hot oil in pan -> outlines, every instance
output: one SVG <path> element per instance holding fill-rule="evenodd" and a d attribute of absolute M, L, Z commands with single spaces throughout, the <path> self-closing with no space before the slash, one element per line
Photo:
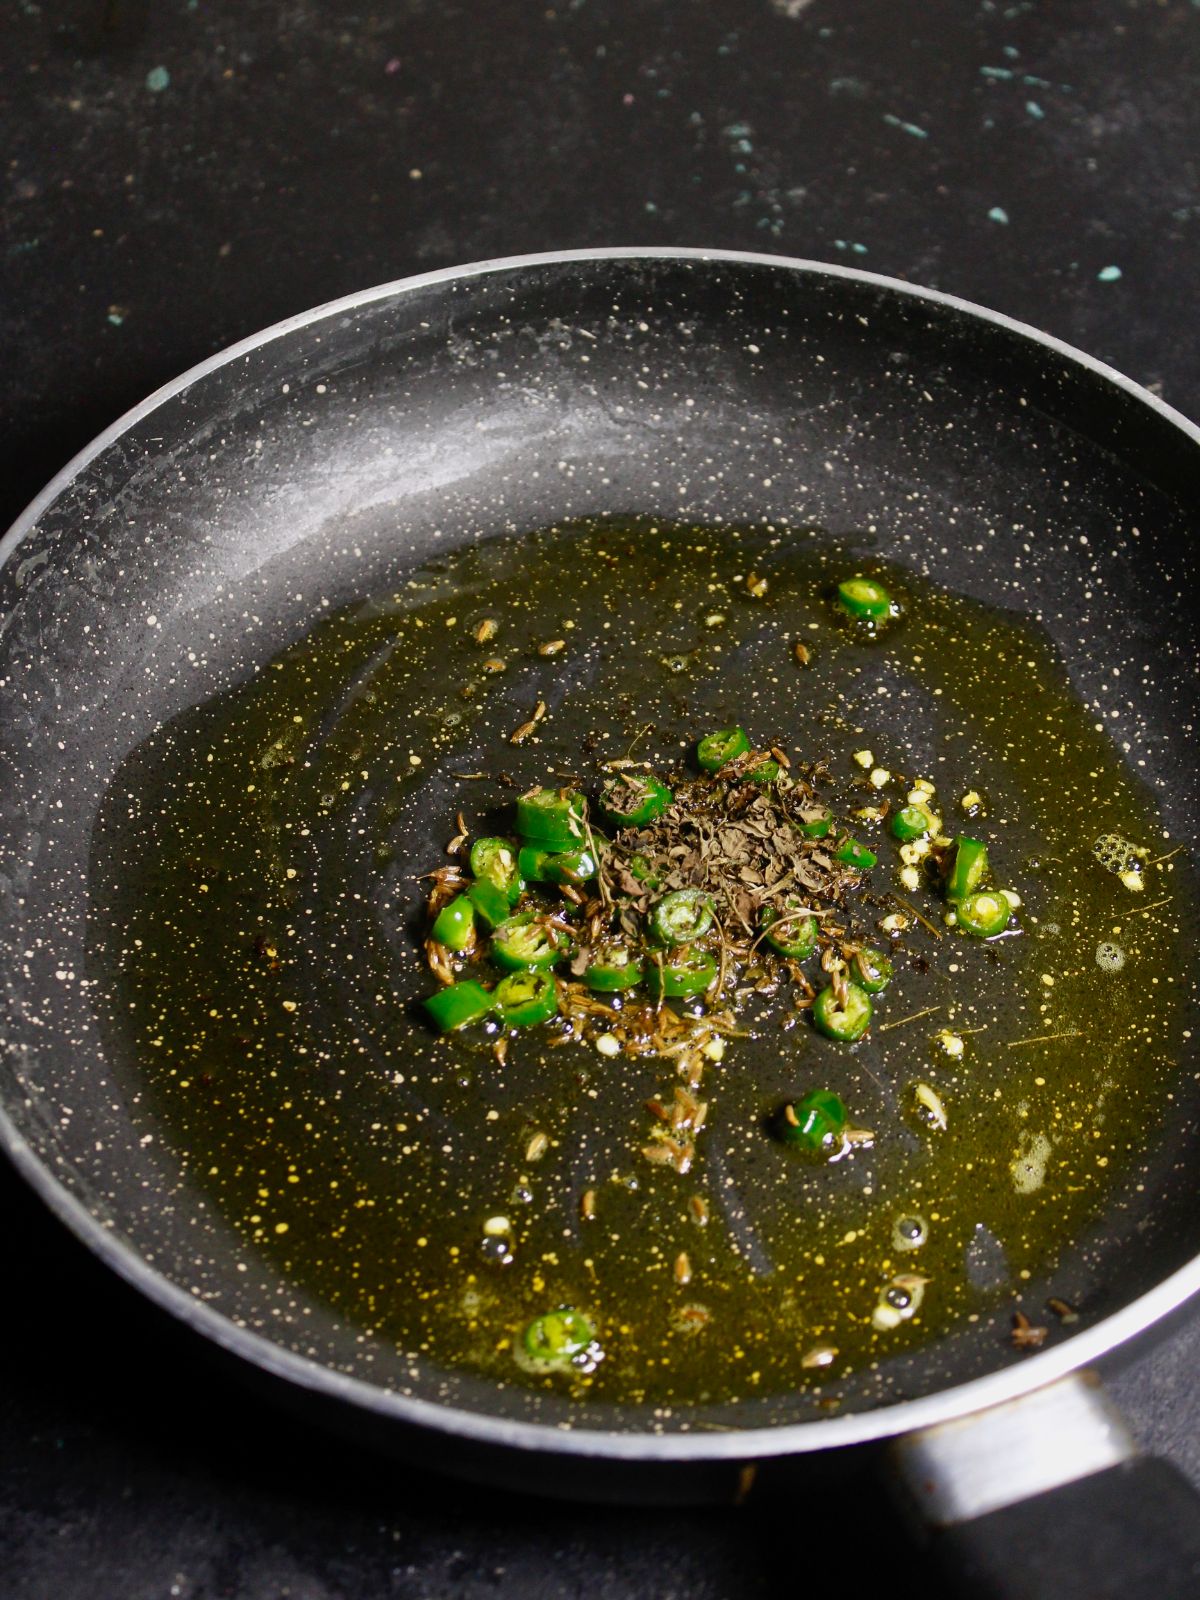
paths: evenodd
<path fill-rule="evenodd" d="M 255 1253 L 354 1324 L 422 1359 L 621 1400 L 682 1403 L 823 1387 L 972 1316 L 994 1316 L 1000 1340 L 1017 1305 L 1039 1324 L 1060 1256 L 1169 1130 L 1187 983 L 1180 952 L 1191 921 L 1176 861 L 1152 866 L 1138 895 L 1094 859 L 1096 836 L 1119 833 L 1154 858 L 1172 850 L 1146 797 L 1069 686 L 1038 629 L 881 564 L 869 567 L 904 604 L 904 621 L 879 642 L 864 645 L 834 619 L 829 589 L 856 568 L 820 537 L 609 523 L 570 526 L 466 549 L 323 625 L 237 690 L 171 724 L 134 755 L 110 794 L 99 869 L 120 962 L 115 1014 L 132 1034 L 147 1116 Z M 422 961 L 424 874 L 442 864 L 460 810 L 473 834 L 510 831 L 512 799 L 535 782 L 598 778 L 600 762 L 628 751 L 678 774 L 697 734 L 736 722 L 801 759 L 826 758 L 840 815 L 905 794 L 897 779 L 875 791 L 861 763 L 934 782 L 945 827 L 987 840 L 997 882 L 1019 893 L 1021 936 L 984 944 L 947 929 L 936 893 L 899 890 L 897 846 L 866 821 L 853 826 L 879 853 L 871 890 L 902 893 L 933 926 L 910 922 L 869 1037 L 853 1048 L 819 1038 L 781 992 L 751 1000 L 748 1029 L 703 1071 L 708 1117 L 686 1175 L 644 1159 L 652 1098 L 669 1099 L 678 1080 L 673 1062 L 550 1044 L 543 1029 L 515 1039 L 502 1066 L 484 1035 L 436 1041 L 415 1004 L 436 987 Z M 817 1087 L 835 1090 L 875 1145 L 817 1164 L 771 1140 L 763 1124 L 780 1102 Z M 565 1303 L 588 1312 L 606 1353 L 591 1376 L 533 1377 L 519 1369 L 513 1349 L 531 1316 Z M 915 1314 L 881 1329 L 872 1315 L 895 1277 L 927 1279 L 890 1298 Z M 524 744 L 509 739 L 542 701 L 546 712 Z M 981 795 L 985 814 L 966 821 L 960 798 Z"/>

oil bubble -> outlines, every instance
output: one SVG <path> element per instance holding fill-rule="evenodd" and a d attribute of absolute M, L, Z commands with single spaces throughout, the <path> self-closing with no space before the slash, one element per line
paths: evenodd
<path fill-rule="evenodd" d="M 1111 941 L 1100 941 L 1096 947 L 1095 958 L 1097 966 L 1107 973 L 1114 974 L 1122 970 L 1126 962 L 1126 953 L 1123 948 Z"/>

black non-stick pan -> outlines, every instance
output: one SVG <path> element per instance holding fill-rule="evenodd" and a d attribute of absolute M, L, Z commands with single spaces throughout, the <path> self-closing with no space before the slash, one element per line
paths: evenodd
<path fill-rule="evenodd" d="M 200 366 L 132 411 L 64 470 L 7 535 L 0 578 L 0 930 L 5 982 L 0 1132 L 11 1159 L 51 1207 L 101 1258 L 190 1327 L 279 1383 L 293 1401 L 431 1464 L 553 1493 L 677 1500 L 729 1497 L 777 1471 L 830 1470 L 846 1451 L 892 1443 L 895 1476 L 972 1593 L 1032 1596 L 1200 1593 L 1200 1518 L 1187 1486 L 1164 1465 L 1140 1459 L 1089 1373 L 1184 1304 L 1200 1285 L 1196 1063 L 1181 1059 L 1175 1118 L 1139 1190 L 1120 1193 L 1102 1227 L 1081 1243 L 1091 1294 L 1079 1320 L 1037 1354 L 1012 1349 L 986 1317 L 895 1361 L 884 1382 L 825 1413 L 778 1398 L 662 1418 L 523 1390 L 409 1361 L 288 1281 L 225 1222 L 143 1100 L 104 1013 L 104 968 L 90 944 L 99 820 L 115 773 L 158 728 L 241 681 L 321 618 L 455 544 L 613 512 L 693 523 L 808 522 L 838 529 L 851 555 L 890 555 L 879 507 L 905 506 L 904 563 L 971 597 L 1034 614 L 1055 642 L 1079 696 L 1102 707 L 1115 742 L 1134 746 L 1172 837 L 1195 838 L 1198 687 L 1196 509 L 1200 502 L 1200 432 L 1147 393 L 1093 360 L 997 315 L 886 279 L 811 263 L 719 253 L 612 251 L 489 263 L 373 289 L 279 325 Z M 1137 664 L 1113 689 L 1113 661 Z"/>

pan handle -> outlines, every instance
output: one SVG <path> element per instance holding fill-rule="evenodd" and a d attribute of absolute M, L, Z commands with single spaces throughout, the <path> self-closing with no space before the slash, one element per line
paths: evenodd
<path fill-rule="evenodd" d="M 1200 1595 L 1200 1493 L 1168 1462 L 1140 1455 L 1122 1419 L 1092 1373 L 1075 1374 L 1011 1402 L 902 1437 L 892 1445 L 890 1465 L 905 1508 L 919 1519 L 931 1553 L 954 1593 L 982 1600 L 1179 1600 Z"/>

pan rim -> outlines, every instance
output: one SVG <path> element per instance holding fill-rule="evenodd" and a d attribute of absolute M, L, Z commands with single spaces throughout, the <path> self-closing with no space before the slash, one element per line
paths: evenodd
<path fill-rule="evenodd" d="M 108 1229 L 65 1187 L 25 1140 L 4 1107 L 0 1104 L 0 1147 L 43 1202 L 98 1258 L 159 1307 L 215 1344 L 273 1376 L 387 1419 L 487 1445 L 617 1461 L 701 1463 L 792 1455 L 877 1442 L 1009 1401 L 1101 1359 L 1200 1293 L 1200 1254 L 1133 1301 L 1064 1343 L 964 1383 L 861 1413 L 744 1427 L 717 1434 L 581 1427 L 517 1420 L 399 1394 L 327 1367 L 238 1325 L 156 1271 L 134 1247 Z M 953 295 L 852 267 L 762 252 L 637 246 L 542 252 L 495 258 L 402 278 L 331 300 L 262 329 L 194 365 L 124 413 L 73 457 L 26 507 L 0 542 L 0 566 L 7 562 L 49 507 L 88 465 L 139 422 L 210 374 L 283 337 L 345 312 L 436 286 L 551 265 L 620 262 L 686 262 L 769 267 L 808 277 L 848 281 L 954 311 L 1053 352 L 1118 389 L 1200 446 L 1200 426 L 1108 364 L 1017 319 Z"/>

